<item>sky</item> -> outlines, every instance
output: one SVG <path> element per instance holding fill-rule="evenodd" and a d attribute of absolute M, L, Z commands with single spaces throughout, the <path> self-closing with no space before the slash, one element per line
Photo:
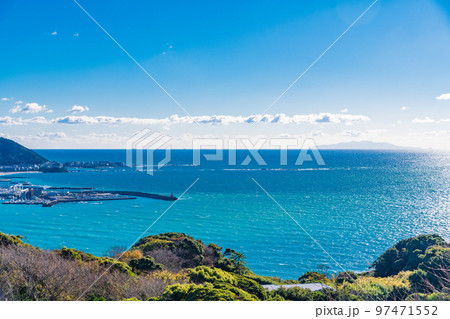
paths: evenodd
<path fill-rule="evenodd" d="M 319 145 L 358 141 L 384 142 L 402 146 L 450 150 L 450 2 L 443 0 L 378 0 L 254 1 L 161 1 L 77 0 L 78 4 L 72 0 L 0 0 L 0 136 L 10 138 L 34 149 L 87 148 L 124 149 L 127 141 L 134 133 L 146 128 L 170 136 L 175 148 L 191 148 L 193 138 L 312 138 Z"/>

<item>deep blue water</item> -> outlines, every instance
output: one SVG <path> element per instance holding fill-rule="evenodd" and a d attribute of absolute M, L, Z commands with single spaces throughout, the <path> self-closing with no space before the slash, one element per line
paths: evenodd
<path fill-rule="evenodd" d="M 279 151 L 260 151 L 268 165 L 229 166 L 226 162 L 202 162 L 201 166 L 192 166 L 192 151 L 173 151 L 171 164 L 155 172 L 153 176 L 128 169 L 111 169 L 103 171 L 84 170 L 62 174 L 27 174 L 33 184 L 57 186 L 86 186 L 104 189 L 137 190 L 178 196 L 199 177 L 198 182 L 151 228 L 147 235 L 173 231 L 186 233 L 207 243 L 213 242 L 223 247 L 229 247 L 245 253 L 249 267 L 258 274 L 294 278 L 309 270 L 316 270 L 319 264 L 327 264 L 333 272 L 342 270 L 310 237 L 314 238 L 345 270 L 363 271 L 379 255 L 398 240 L 419 234 L 437 233 L 450 240 L 450 154 L 388 151 L 320 151 L 327 165 L 321 166 L 308 162 L 299 167 L 294 165 L 298 153 L 290 152 L 288 166 L 279 165 Z M 25 235 L 27 241 L 42 248 L 72 247 L 100 255 L 113 246 L 128 246 L 170 206 L 170 202 L 147 199 L 140 199 L 133 201 L 60 204 L 52 207 L 0 205 L 1 232 Z M 125 150 L 38 150 L 40 154 L 51 160 L 62 161 L 92 161 L 96 160 L 125 161 Z M 285 209 L 286 213 L 256 185 L 252 177 Z M 248 154 L 238 150 L 238 164 Z M 299 227 L 288 215 L 298 221 Z"/>

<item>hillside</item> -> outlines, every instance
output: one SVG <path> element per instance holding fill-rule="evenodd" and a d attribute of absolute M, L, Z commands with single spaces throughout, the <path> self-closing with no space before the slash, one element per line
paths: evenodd
<path fill-rule="evenodd" d="M 74 249 L 41 250 L 23 242 L 21 237 L 0 233 L 0 300 L 120 300 L 185 301 L 207 300 L 226 301 L 242 300 L 255 301 L 259 300 L 330 301 L 376 300 L 383 301 L 408 300 L 450 300 L 449 290 L 450 268 L 450 247 L 439 235 L 423 235 L 403 240 L 387 250 L 371 266 L 373 270 L 363 273 L 343 272 L 331 275 L 326 272 L 309 271 L 297 279 L 283 281 L 278 278 L 255 275 L 246 265 L 245 255 L 228 248 L 224 250 L 215 244 L 206 245 L 201 241 L 182 233 L 166 233 L 143 238 L 128 251 L 123 251 L 118 247 L 112 248 L 108 257 L 99 257 Z M 312 291 L 298 284 L 319 283 L 326 285 L 322 290 Z M 289 286 L 267 291 L 263 288 L 265 284 L 278 285 L 297 284 L 297 288 Z"/>
<path fill-rule="evenodd" d="M 42 164 L 47 162 L 48 160 L 31 150 L 11 140 L 4 138 L 0 138 L 0 165 L 27 165 Z"/>

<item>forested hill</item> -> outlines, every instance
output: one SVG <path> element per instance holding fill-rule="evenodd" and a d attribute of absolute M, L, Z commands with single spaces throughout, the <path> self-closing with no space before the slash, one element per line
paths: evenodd
<path fill-rule="evenodd" d="M 202 241 L 182 233 L 167 233 L 141 238 L 131 249 L 112 247 L 105 257 L 98 257 L 82 251 L 65 247 L 53 251 L 36 248 L 22 241 L 22 237 L 9 235 L 0 232 L 0 300 L 138 300 L 161 301 L 230 301 L 237 300 L 254 301 L 258 300 L 277 301 L 287 300 L 300 301 L 398 301 L 402 300 L 421 301 L 450 301 L 450 245 L 439 235 L 424 235 L 402 240 L 382 254 L 372 265 L 372 269 L 362 273 L 346 272 L 331 274 L 323 266 L 321 272 L 309 271 L 297 279 L 283 280 L 273 277 L 260 276 L 252 272 L 246 265 L 244 254 L 228 248 L 224 250 L 215 244 L 206 245 Z M 320 291 L 309 288 L 311 284 L 321 286 Z"/>
<path fill-rule="evenodd" d="M 31 150 L 11 140 L 4 138 L 0 138 L 0 165 L 23 165 L 42 164 L 48 161 L 48 160 Z"/>

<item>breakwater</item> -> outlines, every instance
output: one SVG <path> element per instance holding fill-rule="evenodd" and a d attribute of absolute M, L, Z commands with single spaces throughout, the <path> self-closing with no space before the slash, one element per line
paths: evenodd
<path fill-rule="evenodd" d="M 135 191 L 98 191 L 100 192 L 111 193 L 126 196 L 134 196 L 139 197 L 156 199 L 160 200 L 173 201 L 177 200 L 178 198 L 172 195 L 172 196 L 148 193 Z"/>

